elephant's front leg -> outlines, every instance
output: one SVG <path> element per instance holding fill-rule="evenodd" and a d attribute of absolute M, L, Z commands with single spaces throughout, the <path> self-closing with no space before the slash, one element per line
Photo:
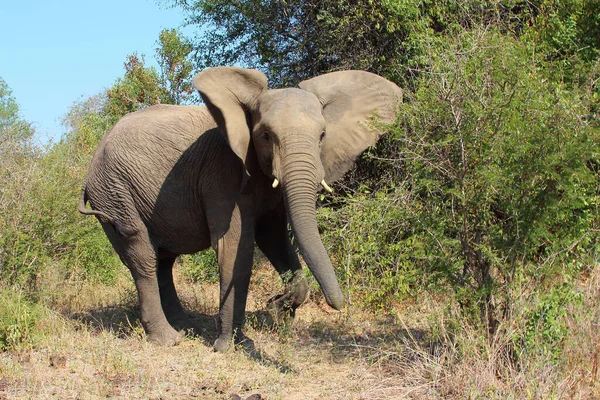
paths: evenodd
<path fill-rule="evenodd" d="M 256 243 L 278 272 L 286 285 L 284 293 L 276 296 L 268 301 L 275 307 L 276 312 L 286 318 L 295 316 L 295 310 L 308 298 L 308 284 L 303 274 L 301 265 L 296 252 L 291 243 L 287 226 L 287 217 L 283 202 L 277 209 L 259 219 L 256 226 Z"/>
<path fill-rule="evenodd" d="M 220 269 L 220 305 L 219 320 L 220 334 L 214 345 L 215 351 L 223 352 L 229 349 L 232 344 L 243 338 L 242 331 L 245 320 L 245 310 L 249 284 L 252 270 L 254 243 L 253 221 L 242 220 L 236 208 L 228 231 L 217 240 L 216 248 L 218 261 Z"/>

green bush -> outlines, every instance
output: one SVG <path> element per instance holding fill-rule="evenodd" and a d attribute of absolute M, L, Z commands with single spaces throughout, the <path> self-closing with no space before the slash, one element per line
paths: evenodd
<path fill-rule="evenodd" d="M 581 307 L 583 303 L 583 296 L 569 282 L 551 287 L 546 293 L 540 293 L 530 302 L 529 306 L 520 311 L 518 322 L 523 325 L 514 334 L 515 348 L 522 359 L 530 359 L 534 356 L 547 356 L 555 362 L 560 360 L 561 355 L 565 340 L 568 336 L 567 317 L 573 314 L 578 314 L 573 312 L 574 308 Z"/>
<path fill-rule="evenodd" d="M 493 30 L 474 30 L 441 38 L 430 36 L 422 38 L 421 46 L 428 49 L 428 69 L 420 72 L 414 94 L 407 91 L 391 136 L 380 144 L 389 152 L 377 160 L 384 169 L 375 197 L 366 190 L 349 200 L 329 204 L 320 214 L 328 226 L 322 225 L 342 275 L 348 282 L 366 285 L 368 299 L 384 307 L 387 300 L 417 293 L 411 289 L 423 285 L 431 290 L 452 290 L 466 312 L 493 330 L 511 306 L 510 287 L 517 275 L 536 284 L 557 276 L 574 276 L 589 264 L 597 251 L 598 179 L 596 166 L 600 150 L 600 133 L 598 123 L 591 115 L 593 91 L 589 84 L 574 87 L 563 82 L 561 70 L 541 59 L 529 45 Z"/>
<path fill-rule="evenodd" d="M 338 269 L 337 274 L 339 279 L 350 293 L 371 308 L 382 309 L 415 293 L 415 289 L 422 285 L 424 279 L 422 272 L 418 270 L 419 260 L 427 256 L 421 242 L 415 236 L 407 234 L 411 229 L 411 217 L 416 214 L 409 211 L 399 189 L 393 193 L 378 192 L 374 194 L 357 192 L 356 194 L 338 198 L 336 208 L 331 206 L 319 208 L 318 213 L 319 226 L 324 241 L 333 257 Z"/>
<path fill-rule="evenodd" d="M 215 252 L 211 249 L 209 249 L 190 255 L 182 255 L 182 274 L 184 278 L 191 282 L 206 282 L 215 283 L 219 281 L 219 269 Z"/>
<path fill-rule="evenodd" d="M 70 230 L 66 232 L 59 238 L 64 247 L 64 251 L 61 257 L 63 264 L 71 267 L 66 271 L 68 276 L 77 276 L 78 278 L 106 283 L 114 282 L 120 268 L 124 267 L 97 220 L 90 217 L 86 218 L 82 217 L 83 220 L 76 224 L 71 225 Z"/>
<path fill-rule="evenodd" d="M 417 90 L 400 109 L 400 123 L 394 134 L 401 144 L 401 153 L 406 169 L 405 182 L 411 189 L 421 214 L 419 231 L 428 232 L 426 248 L 445 262 L 433 266 L 452 283 L 464 306 L 475 304 L 492 325 L 498 303 L 493 297 L 504 294 L 516 274 L 521 272 L 536 281 L 553 274 L 572 273 L 574 265 L 585 265 L 598 244 L 594 228 L 597 217 L 598 183 L 595 171 L 587 166 L 598 158 L 600 141 L 597 121 L 588 118 L 590 87 L 567 88 L 550 65 L 541 62 L 529 46 L 509 37 L 490 32 L 474 30 L 451 38 L 433 42 L 430 62 L 431 70 L 424 74 Z"/>
<path fill-rule="evenodd" d="M 58 261 L 52 265 L 59 265 L 65 278 L 77 272 L 88 278 L 98 278 L 104 281 L 112 279 L 120 262 L 95 219 L 82 217 L 77 210 L 81 187 L 81 177 L 85 170 L 80 161 L 73 157 L 69 147 L 64 143 L 58 143 L 46 152 L 34 158 L 28 158 L 13 169 L 0 172 L 0 177 L 4 184 L 2 191 L 3 203 L 0 207 L 0 261 L 4 267 L 0 273 L 5 283 L 17 284 L 35 291 L 36 280 L 51 260 Z"/>
<path fill-rule="evenodd" d="M 0 351 L 13 350 L 18 350 L 27 347 L 31 347 L 34 343 L 38 330 L 36 325 L 41 317 L 41 312 L 40 308 L 27 300 L 22 292 L 4 288 L 0 290 Z"/>
<path fill-rule="evenodd" d="M 37 159 L 24 158 L 0 171 L 0 182 L 2 202 L 0 206 L 0 259 L 2 280 L 6 283 L 13 283 L 28 284 L 35 280 L 36 276 L 48 260 L 48 253 L 46 248 L 48 232 L 44 231 L 49 223 L 48 216 L 44 211 L 46 197 L 36 198 L 42 190 L 40 186 L 46 182 L 42 175 Z"/>

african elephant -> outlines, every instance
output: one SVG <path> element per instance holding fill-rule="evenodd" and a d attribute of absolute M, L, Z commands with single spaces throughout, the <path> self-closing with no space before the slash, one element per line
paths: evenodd
<path fill-rule="evenodd" d="M 266 77 L 261 71 L 231 67 L 217 67 L 201 71 L 193 81 L 207 107 L 158 105 L 126 115 L 105 135 L 93 156 L 81 197 L 79 212 L 97 217 L 112 245 L 133 276 L 141 309 L 141 320 L 149 339 L 163 345 L 172 345 L 181 341 L 181 334 L 173 328 L 186 319 L 173 283 L 172 266 L 177 255 L 197 252 L 211 246 L 215 249 L 220 270 L 220 334 L 214 345 L 216 351 L 226 350 L 243 325 L 255 242 L 281 275 L 292 276 L 282 297 L 293 310 L 307 298 L 308 286 L 301 272 L 301 265 L 286 230 L 289 221 L 302 256 L 321 287 L 328 305 L 338 310 L 343 306 L 344 298 L 317 229 L 315 202 L 318 188 L 340 178 L 364 149 L 375 143 L 381 133 L 366 125 L 375 111 L 381 121 L 388 122 L 395 118 L 394 102 L 401 97 L 401 90 L 394 84 L 377 75 L 361 71 L 334 72 L 301 82 L 298 88 L 269 90 Z"/>

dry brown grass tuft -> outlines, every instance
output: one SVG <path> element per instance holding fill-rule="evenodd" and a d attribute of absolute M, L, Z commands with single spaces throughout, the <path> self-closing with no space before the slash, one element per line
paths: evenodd
<path fill-rule="evenodd" d="M 564 360 L 557 364 L 541 358 L 516 362 L 510 358 L 510 332 L 500 335 L 491 343 L 483 342 L 477 332 L 466 327 L 451 332 L 447 327 L 447 305 L 431 299 L 390 311 L 385 315 L 375 314 L 350 306 L 341 312 L 330 312 L 317 294 L 299 310 L 293 327 L 276 326 L 265 311 L 266 300 L 281 290 L 276 274 L 268 267 L 260 266 L 253 279 L 246 332 L 252 341 L 227 354 L 215 354 L 210 347 L 216 333 L 214 317 L 217 311 L 218 297 L 217 285 L 188 284 L 178 279 L 179 292 L 198 331 L 174 348 L 163 348 L 147 343 L 137 317 L 136 298 L 131 280 L 124 272 L 112 286 L 92 285 L 81 282 L 57 285 L 44 300 L 49 309 L 44 319 L 45 333 L 33 350 L 0 354 L 0 399 L 100 399 L 231 399 L 235 395 L 243 399 L 255 394 L 264 399 L 441 399 L 489 398 L 506 399 L 535 398 L 599 398 L 598 370 L 600 338 L 598 331 L 600 273 L 598 267 L 582 285 L 588 315 L 570 319 L 572 333 L 564 351 Z M 47 279 L 46 288 L 53 288 L 52 279 Z M 431 333 L 434 329 L 437 333 L 433 341 Z"/>

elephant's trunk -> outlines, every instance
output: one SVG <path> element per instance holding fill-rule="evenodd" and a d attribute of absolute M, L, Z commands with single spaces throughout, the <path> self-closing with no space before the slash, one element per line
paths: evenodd
<path fill-rule="evenodd" d="M 315 199 L 317 188 L 322 177 L 317 172 L 315 156 L 309 152 L 302 153 L 296 148 L 293 156 L 282 158 L 282 186 L 287 210 L 291 226 L 303 257 L 319 284 L 329 305 L 338 310 L 342 308 L 344 299 L 331 262 L 321 240 L 317 227 L 316 216 Z"/>

